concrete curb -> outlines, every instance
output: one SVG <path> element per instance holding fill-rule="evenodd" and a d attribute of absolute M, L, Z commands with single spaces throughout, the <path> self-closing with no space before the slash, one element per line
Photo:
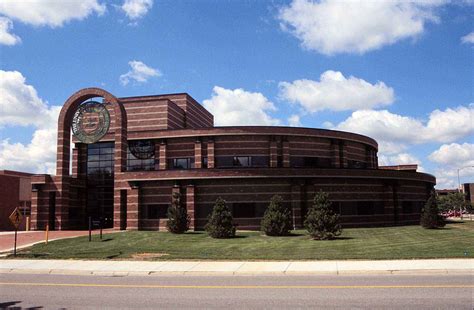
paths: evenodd
<path fill-rule="evenodd" d="M 251 261 L 158 261 L 152 262 L 146 261 L 142 262 L 136 261 L 96 261 L 74 260 L 22 260 L 9 259 L 0 261 L 0 274 L 16 273 L 31 274 L 93 275 L 100 276 L 147 276 L 186 275 L 207 276 L 211 275 L 244 276 L 254 275 L 279 276 L 316 275 L 314 276 L 331 275 L 378 275 L 383 274 L 388 275 L 439 274 L 470 274 L 474 276 L 474 259 L 453 259 L 407 260 L 363 261 L 261 261 L 257 262 Z"/>

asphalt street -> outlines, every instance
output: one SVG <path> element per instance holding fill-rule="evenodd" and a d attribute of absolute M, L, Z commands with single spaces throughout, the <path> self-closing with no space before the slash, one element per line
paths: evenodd
<path fill-rule="evenodd" d="M 138 277 L 128 276 L 123 277 L 83 275 L 78 276 L 64 275 L 11 274 L 0 274 L 0 309 L 89 309 L 288 309 L 317 308 L 342 309 L 467 309 L 472 310 L 474 306 L 474 279 L 472 274 L 460 275 L 372 275 L 334 276 L 188 276 L 178 275 Z"/>

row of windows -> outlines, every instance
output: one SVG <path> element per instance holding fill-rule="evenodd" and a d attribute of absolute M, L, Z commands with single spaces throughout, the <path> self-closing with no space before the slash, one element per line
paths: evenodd
<path fill-rule="evenodd" d="M 101 143 L 89 144 L 87 151 L 88 155 L 87 160 L 87 174 L 90 179 L 99 180 L 106 180 L 112 178 L 113 174 L 114 162 L 114 142 L 103 142 Z"/>
<path fill-rule="evenodd" d="M 313 168 L 330 168 L 331 166 L 331 159 L 329 158 L 313 157 L 291 157 L 290 160 L 290 166 L 298 168 L 302 167 Z"/>
<path fill-rule="evenodd" d="M 88 174 L 104 172 L 109 173 L 113 173 L 113 162 L 114 158 L 113 149 L 113 143 L 98 143 L 89 145 L 88 150 Z M 270 160 L 269 156 L 216 156 L 215 161 L 216 168 L 254 167 L 259 167 L 264 168 L 270 166 Z M 292 156 L 290 159 L 290 166 L 294 168 L 331 168 L 331 158 L 315 157 L 302 157 Z M 128 149 L 127 156 L 127 171 L 151 171 L 159 169 L 159 159 L 154 157 L 147 159 L 142 159 L 136 158 Z M 195 168 L 194 156 L 185 158 L 178 158 L 168 159 L 167 164 L 168 169 L 190 169 Z M 348 168 L 365 169 L 368 165 L 364 162 L 348 160 Z M 282 157 L 278 155 L 277 166 L 282 168 Z M 203 157 L 202 167 L 207 169 L 207 157 Z"/>
<path fill-rule="evenodd" d="M 355 201 L 353 202 L 332 202 L 331 208 L 334 212 L 344 216 L 365 215 L 382 215 L 385 213 L 383 201 Z M 234 218 L 258 218 L 263 216 L 268 204 L 262 203 L 234 203 L 229 204 Z M 145 205 L 143 211 L 143 218 L 150 219 L 161 219 L 167 218 L 167 214 L 168 204 L 151 204 L 149 205 Z M 420 213 L 423 202 L 413 201 L 404 201 L 402 204 L 402 213 L 407 214 Z M 208 216 L 212 211 L 213 205 L 202 205 L 197 210 L 197 217 L 204 218 Z"/>
<path fill-rule="evenodd" d="M 234 218 L 247 218 L 262 217 L 268 204 L 258 203 L 232 203 L 230 207 Z M 142 206 L 142 218 L 149 219 L 167 219 L 167 211 L 170 204 L 150 204 Z M 203 206 L 198 209 L 197 217 L 207 217 L 212 211 L 213 206 Z"/>
<path fill-rule="evenodd" d="M 244 167 L 269 167 L 269 156 L 217 156 L 215 159 L 217 168 L 223 168 Z"/>

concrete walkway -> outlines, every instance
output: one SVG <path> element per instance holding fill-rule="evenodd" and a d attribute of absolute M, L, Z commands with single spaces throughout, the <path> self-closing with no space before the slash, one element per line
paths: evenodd
<path fill-rule="evenodd" d="M 45 241 L 45 231 L 19 231 L 17 238 L 17 249 L 25 248 Z M 52 241 L 61 239 L 72 238 L 82 236 L 88 236 L 88 230 L 83 230 L 77 231 L 69 230 L 67 231 L 49 231 L 48 241 Z M 9 231 L 7 232 L 0 232 L 0 253 L 13 252 L 14 240 L 14 231 Z M 110 229 L 104 229 L 102 233 L 122 232 L 122 231 Z M 101 233 L 99 230 L 93 230 L 92 233 L 94 235 Z"/>
<path fill-rule="evenodd" d="M 365 274 L 470 274 L 474 276 L 474 259 L 434 259 L 412 260 L 350 261 L 157 261 L 153 262 L 145 261 L 132 261 L 46 260 L 2 259 L 0 263 L 0 273 L 77 274 L 116 276 L 136 276 L 140 275 L 147 276 L 172 274 L 191 275 L 296 275 L 306 275 L 310 274 L 319 275 Z"/>

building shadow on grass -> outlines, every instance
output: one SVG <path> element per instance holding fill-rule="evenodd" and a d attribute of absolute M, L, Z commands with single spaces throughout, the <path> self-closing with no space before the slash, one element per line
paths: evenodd
<path fill-rule="evenodd" d="M 116 258 L 124 253 L 121 252 L 121 251 L 117 253 L 112 255 L 106 256 L 107 259 L 112 259 Z"/>
<path fill-rule="evenodd" d="M 5 309 L 14 310 L 18 309 L 19 310 L 26 309 L 30 310 L 39 309 L 44 309 L 44 307 L 42 306 L 37 306 L 24 308 L 16 304 L 19 304 L 23 301 L 11 301 L 9 302 L 0 302 L 0 309 Z"/>

